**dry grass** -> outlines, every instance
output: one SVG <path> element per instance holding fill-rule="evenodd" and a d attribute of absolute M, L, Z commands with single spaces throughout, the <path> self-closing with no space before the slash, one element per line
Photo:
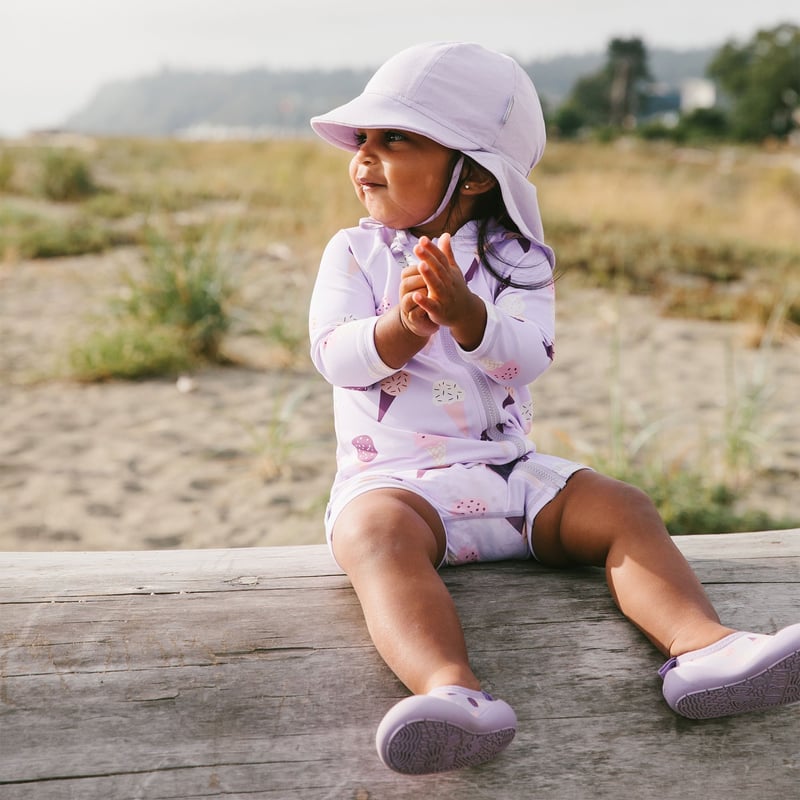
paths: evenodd
<path fill-rule="evenodd" d="M 625 139 L 612 144 L 553 142 L 535 173 L 547 232 L 566 280 L 645 292 L 659 298 L 665 313 L 721 319 L 748 317 L 762 327 L 780 306 L 789 324 L 800 325 L 800 152 L 734 147 L 695 149 Z M 284 315 L 281 331 L 311 285 L 318 254 L 334 230 L 352 224 L 363 212 L 352 192 L 346 174 L 348 155 L 316 141 L 188 142 L 165 140 L 108 139 L 86 141 L 78 157 L 86 163 L 96 190 L 92 196 L 70 204 L 65 223 L 64 205 L 44 201 L 36 192 L 53 143 L 0 147 L 6 175 L 0 200 L 0 219 L 10 222 L 0 234 L 0 252 L 7 260 L 33 255 L 56 255 L 59 241 L 68 253 L 142 241 L 150 228 L 203 230 L 224 225 L 239 249 L 269 263 L 270 278 L 287 286 L 286 302 L 273 303 Z M 75 230 L 94 231 L 89 244 L 75 234 Z"/>
<path fill-rule="evenodd" d="M 617 224 L 670 234 L 695 236 L 759 246 L 783 247 L 796 250 L 800 247 L 800 151 L 771 152 L 749 148 L 690 149 L 624 140 L 610 145 L 555 143 L 549 146 L 544 160 L 535 175 L 545 215 L 565 218 L 586 224 Z"/>
<path fill-rule="evenodd" d="M 219 255 L 226 274 L 235 267 L 238 288 L 221 353 L 223 359 L 242 362 L 301 380 L 308 378 L 306 309 L 321 250 L 335 230 L 353 224 L 363 213 L 347 180 L 347 155 L 314 140 L 206 143 L 117 139 L 84 141 L 77 155 L 87 164 L 95 191 L 91 196 L 58 203 L 41 196 L 41 171 L 51 143 L 0 144 L 0 261 L 26 269 L 30 255 L 52 256 L 125 246 L 125 260 L 135 277 L 143 270 L 146 240 L 156 231 L 179 251 L 187 243 L 218 235 L 229 245 Z M 548 239 L 555 247 L 564 281 L 645 293 L 658 299 L 663 313 L 722 319 L 751 317 L 758 326 L 752 343 L 771 342 L 800 322 L 800 152 L 737 148 L 690 150 L 652 143 L 578 144 L 555 142 L 535 173 Z M 696 473 L 644 474 L 631 459 L 619 465 L 655 493 L 668 492 L 660 504 L 682 525 L 697 529 L 696 518 L 683 519 L 684 509 L 710 514 L 723 530 L 734 529 L 728 515 L 732 501 L 725 486 L 707 486 Z M 152 374 L 139 363 L 159 352 L 165 372 L 181 367 L 161 344 L 170 342 L 169 332 L 159 329 L 146 338 L 136 326 L 110 332 L 84 355 L 118 361 L 133 374 Z M 285 436 L 284 411 L 295 413 L 293 401 L 275 407 L 267 429 L 254 432 L 252 447 L 265 479 L 281 480 L 297 444 Z M 723 434 L 740 461 L 759 425 L 750 406 L 737 406 Z M 118 303 L 124 282 L 112 269 L 100 276 L 97 259 L 84 259 L 96 267 L 85 278 L 94 298 L 105 295 Z M 97 232 L 88 245 L 78 233 Z M 648 453 L 648 461 L 659 464 L 659 454 Z"/>

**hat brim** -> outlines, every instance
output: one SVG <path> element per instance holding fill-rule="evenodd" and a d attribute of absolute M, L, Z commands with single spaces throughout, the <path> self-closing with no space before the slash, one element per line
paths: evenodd
<path fill-rule="evenodd" d="M 374 92 L 366 91 L 357 97 L 325 114 L 313 117 L 310 122 L 313 129 L 320 137 L 335 146 L 355 152 L 359 147 L 355 136 L 356 131 L 366 129 L 394 129 L 418 133 L 454 150 L 476 149 L 479 145 L 461 132 L 448 127 L 410 103 L 404 103 L 401 99 Z"/>
<path fill-rule="evenodd" d="M 520 172 L 501 156 L 482 149 L 474 140 L 432 118 L 413 105 L 375 92 L 365 92 L 349 102 L 325 114 L 313 117 L 310 122 L 313 129 L 322 139 L 335 146 L 353 152 L 358 150 L 356 131 L 368 129 L 393 129 L 413 132 L 427 137 L 446 147 L 460 151 L 490 172 L 498 182 L 507 212 L 522 234 L 541 248 L 552 267 L 555 261 L 552 249 L 544 243 L 542 224 L 539 212 L 536 187 Z"/>

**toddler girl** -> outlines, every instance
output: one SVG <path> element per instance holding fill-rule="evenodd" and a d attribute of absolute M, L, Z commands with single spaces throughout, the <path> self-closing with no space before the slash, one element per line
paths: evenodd
<path fill-rule="evenodd" d="M 309 312 L 313 362 L 333 386 L 338 468 L 326 517 L 326 533 L 335 558 L 354 584 L 375 648 L 413 694 L 390 709 L 377 729 L 377 750 L 385 765 L 402 773 L 419 774 L 475 765 L 495 757 L 514 737 L 517 719 L 510 705 L 485 693 L 470 667 L 460 622 L 438 568 L 468 562 L 532 557 L 549 566 L 595 565 L 605 567 L 610 591 L 622 612 L 670 659 L 661 670 L 665 700 L 680 715 L 703 719 L 800 701 L 800 623 L 771 636 L 737 631 L 722 625 L 698 580 L 671 539 L 650 500 L 639 490 L 566 460 L 538 453 L 528 437 L 533 414 L 528 387 L 554 358 L 553 252 L 545 245 L 535 188 L 527 176 L 544 151 L 545 131 L 539 99 L 528 76 L 513 59 L 469 43 L 434 43 L 408 48 L 383 65 L 356 99 L 311 121 L 315 132 L 328 142 L 353 152 L 349 177 L 369 216 L 333 237 L 324 253 Z"/>

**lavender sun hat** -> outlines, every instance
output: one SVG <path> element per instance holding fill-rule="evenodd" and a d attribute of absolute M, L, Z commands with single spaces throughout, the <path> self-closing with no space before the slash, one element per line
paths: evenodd
<path fill-rule="evenodd" d="M 351 101 L 311 120 L 312 129 L 326 141 L 345 150 L 357 151 L 355 132 L 360 129 L 385 128 L 409 131 L 423 135 L 469 157 L 493 174 L 499 184 L 507 211 L 523 235 L 543 248 L 551 264 L 555 262 L 552 251 L 545 243 L 535 187 L 528 179 L 528 175 L 543 154 L 546 137 L 544 120 L 538 95 L 529 77 L 514 59 L 474 43 L 437 42 L 413 46 L 390 58 L 372 77 L 360 95 Z"/>

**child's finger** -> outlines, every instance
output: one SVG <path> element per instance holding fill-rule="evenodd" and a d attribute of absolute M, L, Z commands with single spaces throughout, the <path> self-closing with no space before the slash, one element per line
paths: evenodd
<path fill-rule="evenodd" d="M 437 299 L 429 294 L 418 292 L 413 295 L 413 299 L 417 307 L 432 319 L 441 314 L 441 303 L 436 300 Z"/>
<path fill-rule="evenodd" d="M 443 233 L 439 240 L 439 247 L 448 262 L 452 266 L 456 265 L 455 258 L 452 246 L 451 235 L 448 233 Z"/>
<path fill-rule="evenodd" d="M 421 263 L 426 263 L 435 269 L 442 269 L 447 267 L 448 263 L 447 258 L 440 248 L 427 237 L 422 237 L 414 249 L 414 254 L 419 258 Z"/>
<path fill-rule="evenodd" d="M 420 272 L 426 286 L 429 294 L 440 297 L 445 290 L 445 283 L 441 272 L 434 267 L 430 266 L 427 262 L 422 262 Z"/>

